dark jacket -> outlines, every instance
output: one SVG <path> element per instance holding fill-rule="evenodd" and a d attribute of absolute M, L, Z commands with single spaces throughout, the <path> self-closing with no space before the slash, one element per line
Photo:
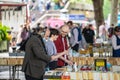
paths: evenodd
<path fill-rule="evenodd" d="M 32 35 L 29 39 L 26 44 L 25 51 L 26 54 L 25 55 L 22 67 L 22 70 L 25 74 L 30 76 L 36 78 L 40 79 L 44 74 L 44 70 L 46 65 L 50 62 L 51 58 L 51 57 L 47 55 L 43 42 L 42 37 L 37 35 Z"/>
<path fill-rule="evenodd" d="M 120 57 L 120 49 L 114 50 L 113 48 L 113 57 Z M 115 35 L 117 40 L 117 44 L 116 42 L 117 46 L 120 46 L 120 40 L 118 36 L 116 35 Z"/>

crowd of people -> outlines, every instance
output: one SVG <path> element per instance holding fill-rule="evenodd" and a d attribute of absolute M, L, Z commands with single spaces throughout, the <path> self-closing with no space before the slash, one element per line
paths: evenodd
<path fill-rule="evenodd" d="M 108 28 L 106 24 L 103 22 L 103 24 L 99 26 L 99 36 L 102 40 L 103 41 L 111 41 L 109 42 L 113 45 L 111 45 L 113 49 L 113 52 L 112 53 L 113 57 L 120 57 L 120 51 L 119 53 L 120 49 L 120 42 L 119 44 L 120 40 L 120 26 L 114 26 L 114 24 L 110 24 L 112 25 Z"/>
<path fill-rule="evenodd" d="M 25 51 L 26 54 L 25 54 L 22 70 L 25 74 L 26 80 L 43 80 L 43 76 L 45 71 L 47 70 L 51 70 L 65 66 L 69 65 L 73 65 L 74 62 L 70 59 L 69 49 L 71 49 L 77 52 L 81 49 L 85 49 L 87 48 L 87 44 L 94 45 L 94 44 L 96 40 L 96 36 L 95 31 L 92 24 L 90 24 L 86 26 L 83 28 L 79 24 L 75 24 L 71 21 L 68 21 L 58 29 L 52 28 L 50 26 L 48 27 L 41 27 L 41 25 L 39 22 L 36 28 L 30 29 L 30 26 L 29 26 L 25 24 L 24 26 L 22 25 L 20 29 L 21 29 L 17 36 L 17 39 L 13 38 L 11 42 L 11 45 L 13 41 L 15 46 L 20 46 L 19 50 L 21 50 Z M 110 40 L 113 48 L 113 57 L 120 57 L 120 27 L 118 26 L 115 27 L 112 23 L 111 27 L 106 29 L 105 23 L 103 23 L 99 28 L 99 39 L 100 37 L 103 41 Z M 15 45 L 15 41 L 16 39 L 16 43 Z"/>
<path fill-rule="evenodd" d="M 40 12 L 46 10 L 53 10 L 51 9 L 56 10 L 62 9 L 68 0 L 30 0 L 28 1 L 27 2 L 29 3 L 30 7 L 30 9 L 38 9 Z M 27 1 L 23 1 L 24 2 L 26 2 Z"/>
<path fill-rule="evenodd" d="M 30 18 L 31 22 L 33 22 L 37 20 L 38 18 L 39 16 L 40 18 L 40 15 L 44 14 L 45 11 L 49 11 L 60 10 L 64 8 L 66 4 L 69 0 L 23 0 L 23 2 L 27 2 L 29 4 L 30 14 L 31 17 Z"/>

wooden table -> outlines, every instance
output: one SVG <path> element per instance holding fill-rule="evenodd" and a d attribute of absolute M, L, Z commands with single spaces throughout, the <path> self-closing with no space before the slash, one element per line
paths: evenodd
<path fill-rule="evenodd" d="M 0 66 L 8 66 L 12 67 L 13 71 L 12 70 L 12 74 L 13 72 L 12 77 L 10 72 L 10 78 L 12 78 L 14 80 L 15 78 L 16 67 L 21 66 L 23 62 L 23 58 L 25 57 L 0 57 Z M 107 79 L 110 80 L 120 80 L 119 76 L 120 78 L 120 73 L 115 73 L 109 72 L 105 73 L 97 72 L 91 72 L 93 73 L 89 72 L 80 72 L 74 73 L 76 72 L 72 72 L 70 73 L 71 77 L 71 80 L 74 79 L 75 76 L 73 75 L 80 75 L 77 77 L 80 78 L 79 76 L 83 76 L 83 78 L 85 80 L 84 77 L 86 77 L 82 74 L 85 74 L 87 77 L 88 74 L 95 75 L 103 75 L 103 77 L 106 77 L 104 75 L 108 75 L 106 76 L 113 75 L 111 76 L 110 77 L 114 76 L 112 77 L 114 78 L 119 78 L 117 79 Z M 81 65 L 83 65 L 87 63 L 87 64 L 91 64 L 95 61 L 93 60 L 97 58 L 94 57 L 72 57 L 71 59 L 75 62 L 76 62 Z M 108 61 L 113 65 L 120 65 L 120 58 L 113 58 L 107 57 L 109 58 L 104 58 L 108 60 L 106 61 Z M 9 70 L 11 73 L 11 68 Z M 82 80 L 83 79 L 78 79 L 78 80 Z M 92 79 L 90 80 L 94 80 L 96 79 Z M 97 80 L 99 80 L 98 78 Z M 101 78 L 100 80 L 102 80 Z"/>
<path fill-rule="evenodd" d="M 18 72 L 17 78 L 19 78 L 19 70 L 16 69 L 19 69 L 19 66 L 21 66 L 23 62 L 23 59 L 24 57 L 0 57 L 0 66 L 9 66 L 9 77 L 11 80 L 15 80 L 15 75 L 17 70 Z M 12 69 L 12 71 L 11 70 Z M 18 67 L 18 68 L 17 67 Z"/>
<path fill-rule="evenodd" d="M 95 59 L 105 59 L 113 65 L 120 65 L 120 58 L 106 57 L 72 57 L 71 59 L 72 61 L 77 63 L 78 65 L 82 65 L 89 64 L 87 65 L 93 64 Z"/>
<path fill-rule="evenodd" d="M 103 72 L 89 71 L 82 71 L 80 72 L 69 72 L 70 76 L 70 80 L 120 80 L 120 73 L 114 72 Z M 61 76 L 51 75 L 45 75 L 44 78 L 46 80 L 61 80 Z"/>

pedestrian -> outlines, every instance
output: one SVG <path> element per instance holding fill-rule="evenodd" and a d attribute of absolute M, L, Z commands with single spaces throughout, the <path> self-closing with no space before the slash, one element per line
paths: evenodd
<path fill-rule="evenodd" d="M 18 30 L 17 39 L 16 37 L 17 41 L 16 42 L 17 46 L 21 46 L 20 45 L 22 41 L 21 33 L 22 33 L 24 26 L 25 25 L 20 25 L 19 32 Z"/>
<path fill-rule="evenodd" d="M 110 28 L 108 28 L 108 37 L 111 38 L 114 33 L 114 24 L 111 24 Z"/>
<path fill-rule="evenodd" d="M 115 32 L 116 33 L 112 36 L 111 40 L 112 40 L 113 54 L 113 57 L 120 57 L 120 27 L 116 26 L 114 30 Z"/>
<path fill-rule="evenodd" d="M 67 24 L 69 26 L 70 30 L 69 38 L 70 42 L 70 45 L 73 51 L 78 52 L 80 51 L 78 50 L 85 49 L 86 49 L 87 44 L 85 39 L 83 35 L 82 36 L 81 27 L 79 24 L 74 25 L 76 24 L 72 24 L 74 23 L 72 21 L 68 21 Z"/>
<path fill-rule="evenodd" d="M 107 39 L 108 30 L 107 26 L 105 22 L 103 22 L 102 25 L 99 26 L 99 37 L 104 41 L 108 40 Z"/>
<path fill-rule="evenodd" d="M 50 29 L 50 33 L 49 38 L 45 43 L 46 48 L 47 52 L 48 55 L 53 56 L 51 55 L 61 54 L 62 52 L 61 53 L 57 53 L 56 47 L 55 46 L 54 41 L 57 40 L 59 33 L 60 32 L 56 29 Z M 57 68 L 57 58 L 55 61 L 51 61 L 48 66 L 49 69 L 52 70 L 56 68 Z M 64 52 L 64 51 L 63 50 L 63 52 Z"/>
<path fill-rule="evenodd" d="M 49 38 L 50 32 L 50 28 L 46 27 L 45 26 L 44 33 L 45 31 L 44 38 L 43 37 L 44 41 L 47 41 Z"/>
<path fill-rule="evenodd" d="M 70 46 L 69 45 L 67 34 L 69 33 L 69 29 L 68 25 L 63 25 L 60 29 L 60 33 L 57 39 L 57 40 L 54 41 L 57 51 L 58 54 L 64 51 L 69 49 Z M 58 60 L 57 65 L 58 67 L 62 67 L 67 65 L 71 65 L 74 63 L 67 57 L 70 55 L 65 55 L 61 56 Z"/>
<path fill-rule="evenodd" d="M 93 29 L 91 28 L 93 27 L 92 24 L 90 24 L 84 28 L 82 32 L 83 35 L 87 43 L 93 45 L 93 44 L 95 41 L 95 33 Z"/>

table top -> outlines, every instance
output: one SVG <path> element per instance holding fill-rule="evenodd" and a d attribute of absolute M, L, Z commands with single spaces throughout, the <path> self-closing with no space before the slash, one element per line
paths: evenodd
<path fill-rule="evenodd" d="M 105 59 L 113 65 L 120 65 L 120 58 L 106 57 L 100 57 L 102 58 L 98 57 L 72 57 L 71 59 L 72 61 L 77 63 L 79 65 L 92 64 L 93 64 L 94 60 L 97 59 Z M 11 63 L 12 64 L 16 64 L 14 65 L 18 64 L 22 65 L 22 63 L 24 58 L 23 54 L 24 55 L 23 53 L 22 56 L 20 56 L 18 55 L 17 57 L 15 52 L 15 56 L 14 53 L 0 53 L 0 65 L 4 65 L 7 64 L 7 65 Z M 13 54 L 14 56 L 10 56 L 9 54 Z M 21 54 L 22 53 L 17 53 L 17 54 Z"/>
<path fill-rule="evenodd" d="M 103 80 L 101 79 L 108 80 L 120 80 L 120 73 L 116 72 L 103 72 L 89 71 L 82 71 L 78 72 L 68 72 L 70 77 L 70 80 Z M 61 79 L 61 77 L 64 73 L 62 75 L 58 75 L 56 74 L 57 71 L 56 71 L 49 71 L 45 73 L 44 78 L 45 79 Z M 49 73 L 51 72 L 52 74 Z M 54 73 L 52 72 L 54 72 L 56 73 Z M 47 74 L 48 72 L 49 74 Z"/>
<path fill-rule="evenodd" d="M 22 65 L 24 56 L 9 56 L 9 53 L 0 53 L 0 65 L 3 66 L 17 65 Z"/>

